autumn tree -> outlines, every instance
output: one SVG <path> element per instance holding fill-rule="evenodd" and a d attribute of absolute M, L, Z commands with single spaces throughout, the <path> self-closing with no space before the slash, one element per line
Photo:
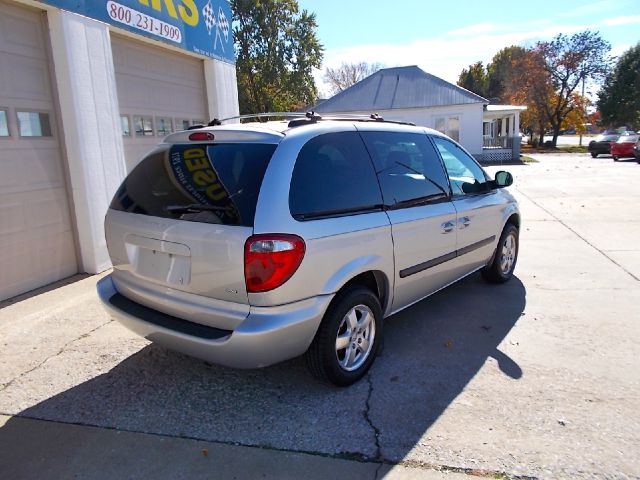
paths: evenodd
<path fill-rule="evenodd" d="M 529 129 L 533 132 L 538 132 L 539 143 L 543 142 L 545 132 L 550 126 L 546 110 L 546 106 L 554 100 L 555 92 L 550 79 L 543 66 L 544 61 L 538 51 L 528 50 L 520 57 L 513 61 L 511 74 L 505 90 L 505 94 L 510 103 L 527 106 L 527 110 L 521 113 L 521 125 Z"/>
<path fill-rule="evenodd" d="M 609 56 L 610 44 L 599 36 L 599 32 L 583 31 L 570 36 L 559 34 L 548 42 L 538 42 L 532 51 L 540 61 L 538 68 L 546 73 L 545 78 L 553 89 L 555 94 L 549 96 L 546 104 L 541 104 L 553 132 L 552 143 L 555 147 L 559 132 L 567 116 L 577 107 L 574 94 L 581 82 L 600 82 L 610 70 L 611 60 Z"/>
<path fill-rule="evenodd" d="M 348 88 L 363 79 L 375 73 L 384 66 L 379 63 L 369 63 L 365 62 L 353 63 L 347 63 L 343 62 L 339 67 L 333 68 L 327 67 L 323 77 L 324 81 L 327 82 L 331 90 L 332 96 Z"/>
<path fill-rule="evenodd" d="M 640 129 L 640 43 L 622 54 L 613 70 L 606 78 L 603 86 L 598 95 L 598 108 L 602 116 L 602 124 L 613 126 L 625 125 L 634 129 Z"/>
<path fill-rule="evenodd" d="M 491 62 L 487 66 L 487 89 L 486 96 L 488 99 L 495 100 L 499 103 L 508 103 L 507 89 L 510 83 L 513 72 L 513 65 L 515 61 L 524 56 L 526 51 L 523 47 L 517 46 L 510 46 L 502 49 L 494 55 Z"/>
<path fill-rule="evenodd" d="M 457 84 L 462 87 L 474 93 L 486 98 L 488 82 L 485 69 L 481 61 L 479 61 L 471 65 L 470 65 L 468 69 L 463 69 L 459 76 Z"/>
<path fill-rule="evenodd" d="M 323 48 L 316 35 L 317 24 L 315 14 L 299 9 L 297 0 L 230 0 L 234 19 L 233 30 L 236 53 L 236 66 L 240 109 L 240 113 L 254 113 L 274 111 L 291 111 L 316 102 L 317 91 L 312 73 L 314 68 L 320 68 L 323 54 Z"/>

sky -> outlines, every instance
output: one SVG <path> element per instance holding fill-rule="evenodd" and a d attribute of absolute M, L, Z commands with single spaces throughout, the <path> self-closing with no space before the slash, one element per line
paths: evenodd
<path fill-rule="evenodd" d="M 298 0 L 300 8 L 316 13 L 319 39 L 325 48 L 323 66 L 314 74 L 321 98 L 329 96 L 328 88 L 322 80 L 322 73 L 326 67 L 338 67 L 342 62 L 353 63 L 358 62 L 379 63 L 387 67 L 414 65 L 455 84 L 462 69 L 480 60 L 485 66 L 499 50 L 510 45 L 530 46 L 541 40 L 549 40 L 559 33 L 570 34 L 588 29 L 598 31 L 612 46 L 611 54 L 617 56 L 640 41 L 640 0 L 537 0 L 532 2 L 461 0 L 454 1 L 398 0 L 391 2 L 367 0 Z"/>

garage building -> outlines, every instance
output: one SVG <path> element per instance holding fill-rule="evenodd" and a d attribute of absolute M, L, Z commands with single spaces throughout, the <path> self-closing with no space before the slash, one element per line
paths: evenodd
<path fill-rule="evenodd" d="M 78 2 L 71 0 L 53 0 L 45 2 L 0 0 L 0 301 L 79 272 L 98 273 L 110 267 L 103 230 L 103 218 L 112 196 L 129 169 L 165 135 L 214 118 L 224 118 L 239 114 L 229 3 L 224 0 L 133 0 Z"/>

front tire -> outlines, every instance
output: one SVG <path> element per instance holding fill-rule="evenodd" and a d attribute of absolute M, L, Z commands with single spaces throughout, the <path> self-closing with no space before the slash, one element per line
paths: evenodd
<path fill-rule="evenodd" d="M 506 283 L 513 275 L 519 250 L 519 229 L 514 225 L 509 223 L 505 227 L 502 233 L 494 256 L 491 262 L 480 271 L 485 280 L 491 283 Z"/>
<path fill-rule="evenodd" d="M 593 158 L 597 158 L 598 154 L 599 153 L 593 152 L 591 152 L 591 157 Z"/>
<path fill-rule="evenodd" d="M 618 160 L 619 162 L 619 156 L 615 155 L 611 156 L 613 157 L 613 160 L 617 162 Z"/>
<path fill-rule="evenodd" d="M 307 364 L 312 374 L 324 381 L 339 386 L 349 386 L 364 376 L 371 366 L 377 354 L 382 337 L 383 329 L 382 311 L 379 300 L 369 289 L 362 287 L 355 287 L 338 294 L 327 310 L 314 339 L 306 354 Z"/>

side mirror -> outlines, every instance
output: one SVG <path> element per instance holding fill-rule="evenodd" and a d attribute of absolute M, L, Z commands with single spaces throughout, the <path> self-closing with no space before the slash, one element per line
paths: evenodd
<path fill-rule="evenodd" d="M 504 171 L 498 171 L 495 176 L 495 186 L 498 188 L 502 188 L 507 187 L 513 184 L 513 177 L 510 172 Z"/>

